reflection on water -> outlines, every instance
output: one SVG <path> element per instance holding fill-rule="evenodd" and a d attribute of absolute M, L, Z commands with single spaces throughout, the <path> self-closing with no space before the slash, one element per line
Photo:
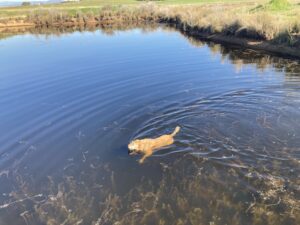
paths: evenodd
<path fill-rule="evenodd" d="M 171 28 L 150 26 L 137 28 L 106 26 L 99 30 L 91 27 L 88 31 L 78 28 L 62 28 L 55 30 L 24 30 L 25 34 L 15 36 L 19 31 L 10 32 L 0 43 L 0 122 L 0 224 L 193 224 L 296 224 L 300 219 L 300 110 L 300 68 L 299 61 L 271 56 L 249 50 L 241 50 L 189 38 L 185 38 Z M 157 152 L 141 166 L 137 162 L 137 158 L 128 156 L 126 145 L 132 138 L 158 136 L 172 130 L 178 123 L 182 128 L 173 146 Z"/>

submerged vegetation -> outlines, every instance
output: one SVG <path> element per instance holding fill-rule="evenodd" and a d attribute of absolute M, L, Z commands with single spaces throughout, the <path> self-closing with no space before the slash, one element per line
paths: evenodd
<path fill-rule="evenodd" d="M 299 202 L 294 193 L 295 186 L 286 186 L 292 183 L 299 185 L 298 181 L 284 179 L 272 174 L 268 175 L 249 169 L 242 171 L 238 168 L 232 168 L 220 167 L 202 159 L 196 160 L 187 155 L 183 161 L 179 159 L 172 165 L 161 163 L 162 177 L 159 183 L 145 182 L 142 176 L 136 186 L 123 195 L 117 187 L 121 188 L 112 166 L 108 164 L 88 169 L 88 177 L 86 172 L 78 172 L 79 177 L 75 179 L 74 172 L 69 171 L 58 185 L 54 178 L 49 177 L 45 180 L 47 188 L 42 191 L 46 194 L 35 195 L 34 182 L 25 182 L 25 178 L 19 175 L 15 182 L 22 188 L 17 190 L 11 196 L 16 199 L 24 199 L 24 196 L 34 196 L 26 200 L 31 209 L 26 211 L 28 205 L 24 202 L 5 208 L 9 210 L 18 210 L 21 214 L 18 222 L 24 221 L 28 224 L 38 223 L 51 225 L 62 224 L 91 224 L 95 225 L 124 224 L 158 224 L 162 225 L 173 224 L 180 225 L 189 224 L 193 225 L 210 224 L 243 224 L 268 225 L 295 224 L 299 219 Z M 278 207 L 285 212 L 278 213 Z M 246 187 L 241 190 L 241 185 Z M 185 175 L 188 169 L 189 175 Z M 108 183 L 102 183 L 105 179 Z M 225 185 L 231 183 L 230 187 Z"/>
<path fill-rule="evenodd" d="M 215 144 L 234 156 L 226 159 L 214 156 L 226 156 L 223 151 L 210 155 L 184 154 L 179 157 L 174 154 L 169 157 L 155 159 L 141 167 L 137 167 L 137 163 L 127 164 L 128 158 L 120 159 L 114 156 L 112 161 L 108 163 L 105 157 L 99 157 L 99 147 L 95 144 L 95 153 L 85 142 L 80 142 L 80 148 L 70 159 L 68 154 L 65 163 L 54 163 L 60 169 L 57 173 L 50 171 L 48 176 L 35 177 L 36 173 L 32 175 L 31 170 L 22 166 L 27 164 L 25 158 L 31 160 L 37 150 L 32 150 L 26 146 L 26 152 L 13 163 L 9 163 L 8 170 L 0 171 L 0 181 L 7 191 L 1 195 L 0 214 L 1 222 L 8 225 L 12 220 L 14 224 L 44 224 L 51 225 L 66 224 L 119 225 L 128 224 L 137 225 L 144 224 L 207 225 L 239 224 L 270 225 L 295 224 L 300 220 L 300 182 L 298 175 L 300 162 L 297 155 L 299 151 L 297 135 L 293 138 L 280 140 L 282 133 L 278 128 L 286 126 L 288 131 L 298 128 L 292 127 L 284 117 L 290 117 L 289 111 L 273 108 L 276 116 L 270 117 L 268 111 L 248 109 L 256 116 L 249 120 L 250 126 L 221 110 L 203 110 L 205 104 L 196 104 L 190 101 L 185 107 L 192 111 L 185 111 L 182 116 L 204 115 L 203 119 L 198 118 L 186 125 L 193 124 L 196 120 L 202 122 L 195 125 L 187 135 L 197 133 L 196 127 L 201 127 L 203 139 L 188 137 L 198 143 L 180 141 L 178 145 L 190 145 L 196 153 L 205 152 L 206 144 L 215 139 Z M 133 18 L 156 11 L 156 5 L 146 5 L 127 15 L 129 9 L 118 7 L 114 9 L 106 6 L 96 20 L 94 13 L 89 15 L 78 13 L 73 21 L 80 26 L 52 26 L 64 19 L 72 23 L 72 18 L 62 12 L 52 11 L 54 17 L 49 21 L 48 13 L 31 15 L 40 21 L 41 27 L 15 28 L 35 34 L 57 35 L 87 28 L 96 29 L 90 21 L 108 21 L 100 26 L 107 28 L 101 31 L 107 34 L 113 34 L 114 29 L 125 29 L 122 25 L 125 20 L 131 25 L 128 30 L 140 25 Z M 248 50 L 234 50 L 218 44 L 201 42 L 187 35 L 191 44 L 198 46 L 207 45 L 215 55 L 231 62 L 238 69 L 243 66 L 255 65 L 257 69 L 262 71 L 269 67 L 282 71 L 299 74 L 299 62 L 261 54 Z M 250 89 L 245 88 L 233 95 L 227 93 L 223 100 L 212 98 L 204 99 L 197 97 L 197 100 L 214 101 L 218 107 L 223 106 L 222 101 L 230 108 L 237 107 L 239 103 L 244 103 L 246 94 L 241 93 Z M 251 106 L 258 107 L 257 101 L 260 97 L 265 99 L 264 105 L 272 105 L 270 99 L 258 92 L 253 95 L 253 101 L 249 102 Z M 285 92 L 279 102 L 284 98 L 291 99 L 293 87 L 289 86 L 290 90 Z M 142 19 L 146 21 L 159 20 L 160 16 L 154 15 Z M 106 135 L 107 131 L 100 128 L 97 132 L 96 138 Z M 247 133 L 237 137 L 235 132 L 244 132 L 247 128 L 253 135 Z M 146 25 L 144 32 L 149 32 L 157 26 Z M 161 115 L 164 111 L 153 108 L 153 115 Z M 109 24 L 110 18 L 119 18 L 114 24 Z M 168 31 L 174 31 L 174 27 L 162 27 Z M 243 118 L 247 116 L 247 111 L 241 110 Z M 233 126 L 227 132 L 222 126 Z M 150 177 L 149 172 L 154 169 L 154 177 Z M 183 118 L 177 115 L 166 119 Z M 287 76 L 283 85 L 289 85 Z M 262 143 L 271 143 L 266 149 Z M 294 140 L 293 144 L 287 145 L 288 140 Z M 42 159 L 38 168 L 44 167 Z M 212 121 L 222 125 L 218 128 Z M 239 125 L 245 128 L 235 130 Z M 113 122 L 117 128 L 122 126 Z M 171 116 L 175 111 L 168 111 Z M 121 136 L 128 132 L 123 130 Z M 297 124 L 297 118 L 292 122 Z M 234 136 L 240 140 L 235 141 Z M 148 107 L 145 112 L 150 112 Z M 236 147 L 244 150 L 239 151 Z M 74 134 L 72 129 L 72 139 Z M 42 150 L 38 153 L 43 154 Z"/>
<path fill-rule="evenodd" d="M 159 116 L 167 112 L 172 117 L 162 117 L 168 120 L 176 120 L 193 115 L 206 115 L 201 119 L 197 118 L 186 125 L 187 128 L 197 120 L 201 122 L 190 128 L 190 132 L 185 134 L 189 137 L 178 142 L 179 150 L 189 147 L 197 154 L 183 154 L 179 157 L 172 155 L 168 159 L 163 157 L 141 167 L 129 163 L 118 155 L 109 163 L 99 152 L 98 145 L 88 138 L 95 150 L 82 142 L 79 150 L 72 150 L 73 159 L 66 156 L 65 163 L 53 163 L 59 170 L 37 178 L 35 168 L 44 167 L 42 159 L 31 171 L 26 164 L 45 152 L 37 150 L 29 143 L 23 156 L 21 152 L 13 163 L 9 163 L 7 170 L 0 171 L 0 182 L 6 191 L 1 193 L 0 216 L 0 224 L 7 224 L 12 221 L 16 224 L 42 224 L 53 225 L 64 224 L 121 225 L 125 224 L 194 225 L 248 224 L 263 225 L 297 224 L 300 219 L 299 141 L 296 131 L 290 134 L 279 130 L 284 126 L 284 131 L 298 130 L 289 124 L 297 124 L 298 118 L 289 121 L 290 111 L 272 107 L 267 110 L 264 106 L 272 106 L 272 98 L 262 95 L 261 87 L 257 92 L 254 86 L 242 86 L 237 92 L 206 98 L 198 97 L 181 107 L 182 116 L 175 115 L 178 109 L 167 111 L 153 108 L 153 115 Z M 161 23 L 169 25 L 161 27 L 167 31 L 179 30 L 193 45 L 206 46 L 223 61 L 229 60 L 237 71 L 249 65 L 261 72 L 268 68 L 287 73 L 282 83 L 272 83 L 273 86 L 280 86 L 276 92 L 278 102 L 282 102 L 282 109 L 291 104 L 291 97 L 296 89 L 295 77 L 290 75 L 300 74 L 299 61 L 274 57 L 249 50 L 231 49 L 221 45 L 209 42 L 202 42 L 197 39 L 197 34 L 213 35 L 218 34 L 231 38 L 247 39 L 256 42 L 265 42 L 289 46 L 295 49 L 300 47 L 300 9 L 297 2 L 282 0 L 273 0 L 246 5 L 238 1 L 228 0 L 231 4 L 167 5 L 163 2 L 173 1 L 155 1 L 136 5 L 134 0 L 127 0 L 132 5 L 101 5 L 101 7 L 74 7 L 76 3 L 71 3 L 65 9 L 55 6 L 35 7 L 27 6 L 28 13 L 13 13 L 8 16 L 3 16 L 0 23 L 0 40 L 22 32 L 28 32 L 33 34 L 58 35 L 84 30 L 94 30 L 105 27 L 100 31 L 111 36 L 115 30 L 126 29 L 125 24 L 129 25 L 128 29 L 142 27 L 145 33 L 157 28 L 156 24 Z M 205 102 L 213 102 L 219 109 L 225 105 L 229 109 L 248 104 L 247 108 L 238 108 L 243 116 L 235 118 L 223 108 L 218 110 L 211 106 L 204 110 Z M 99 105 L 94 105 L 79 116 L 85 124 L 88 120 L 84 117 Z M 106 135 L 106 129 L 97 128 L 96 138 Z M 88 72 L 81 70 L 82 74 L 94 82 L 96 88 L 101 89 L 98 81 L 86 76 Z M 211 156 L 202 154 L 207 147 L 204 143 L 211 145 Z M 64 119 L 75 110 L 71 107 L 70 111 L 62 112 Z M 91 89 L 92 97 L 99 102 L 98 93 Z M 198 132 L 196 126 L 204 130 L 198 137 L 190 135 Z M 261 106 L 257 103 L 259 98 L 263 98 L 264 107 L 252 110 Z M 82 96 L 88 103 L 91 98 L 83 93 Z M 240 136 L 234 135 L 243 132 L 247 129 L 251 131 Z M 218 148 L 229 153 L 219 155 Z M 51 165 L 46 165 L 42 170 L 48 171 Z M 70 105 L 66 104 L 60 107 L 64 109 Z M 118 65 L 112 60 L 112 67 Z M 245 101 L 249 95 L 252 101 Z M 47 137 L 52 134 L 43 131 Z M 115 126 L 119 128 L 118 122 L 114 121 Z M 94 67 L 84 67 L 94 71 Z M 248 117 L 248 121 L 243 121 L 243 117 Z M 244 83 L 253 82 L 250 78 Z M 247 94 L 254 89 L 252 96 Z M 223 129 L 231 125 L 230 130 Z M 154 171 L 151 178 L 149 171 Z M 288 145 L 290 139 L 295 141 Z M 65 124 L 59 123 L 59 127 Z"/>
<path fill-rule="evenodd" d="M 2 196 L 0 216 L 4 224 L 10 219 L 9 214 L 18 213 L 14 220 L 14 224 L 46 224 L 50 225 L 67 224 L 117 225 L 130 224 L 191 225 L 212 224 L 216 225 L 227 224 L 279 225 L 286 224 L 296 224 L 300 219 L 300 210 L 298 169 L 300 162 L 295 156 L 298 149 L 284 148 L 286 142 L 280 142 L 279 153 L 273 152 L 269 159 L 268 149 L 261 149 L 266 155 L 251 162 L 251 155 L 237 154 L 224 165 L 222 160 L 204 155 L 200 156 L 188 154 L 170 160 L 162 158 L 140 167 L 119 167 L 119 160 L 108 163 L 85 150 L 78 157 L 79 161 L 68 160 L 67 164 L 62 166 L 61 173 L 37 179 L 33 179 L 31 174 L 19 167 L 18 163 L 12 165 L 9 171 L 0 173 L 0 181 L 13 191 Z M 236 67 L 251 65 L 256 65 L 257 69 L 262 71 L 270 66 L 277 70 L 299 74 L 299 65 L 294 61 L 257 53 L 252 51 L 233 50 L 214 43 L 206 43 L 214 54 L 220 54 L 222 59 L 231 61 Z M 277 131 L 280 126 L 286 125 L 284 121 L 280 121 L 280 116 L 266 119 L 266 115 L 258 114 L 255 120 L 250 120 L 257 126 L 266 131 L 270 129 Z M 213 133 L 211 138 L 216 139 L 216 143 L 229 143 L 223 147 L 228 150 L 234 147 L 222 130 L 216 129 L 208 130 L 212 123 L 202 124 L 206 133 Z M 238 144 L 245 147 L 250 152 L 254 152 L 254 147 L 258 137 L 254 135 Z M 57 35 L 74 31 L 74 27 L 55 27 L 50 34 Z M 107 26 L 101 31 L 107 34 L 112 34 L 114 30 L 122 28 L 115 25 Z M 149 171 L 155 167 L 158 180 L 147 177 Z M 224 118 L 227 114 L 209 111 L 203 112 L 217 117 Z M 187 36 L 192 44 L 200 46 L 205 44 Z M 49 29 L 41 27 L 37 34 L 49 32 Z M 271 143 L 275 138 L 268 136 L 263 136 L 264 142 L 266 137 L 270 138 L 266 142 Z M 146 26 L 144 31 L 149 32 L 156 27 Z M 132 173 L 137 170 L 142 170 L 141 174 Z M 174 28 L 164 28 L 168 31 L 174 31 Z M 126 179 L 128 186 L 124 185 L 124 175 Z M 208 136 L 204 143 L 212 140 Z M 130 180 L 133 176 L 138 178 L 134 181 Z M 33 33 L 37 31 L 33 28 L 29 32 Z M 296 168 L 292 171 L 283 168 Z M 256 154 L 262 153 L 258 148 Z M 262 146 L 259 141 L 256 146 Z M 100 136 L 107 131 L 100 132 Z M 276 132 L 274 137 L 280 136 Z M 230 103 L 226 98 L 225 102 Z"/>

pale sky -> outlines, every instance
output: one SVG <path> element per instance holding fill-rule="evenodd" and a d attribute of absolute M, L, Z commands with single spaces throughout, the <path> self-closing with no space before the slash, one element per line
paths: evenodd
<path fill-rule="evenodd" d="M 26 0 L 24 0 L 0 0 L 0 2 L 22 2 Z M 27 0 L 31 2 L 36 1 L 47 1 L 45 0 Z"/>

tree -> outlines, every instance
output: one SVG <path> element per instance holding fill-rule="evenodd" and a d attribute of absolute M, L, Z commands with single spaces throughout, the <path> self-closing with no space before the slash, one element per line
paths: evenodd
<path fill-rule="evenodd" d="M 29 2 L 22 2 L 22 6 L 30 6 L 32 4 Z"/>

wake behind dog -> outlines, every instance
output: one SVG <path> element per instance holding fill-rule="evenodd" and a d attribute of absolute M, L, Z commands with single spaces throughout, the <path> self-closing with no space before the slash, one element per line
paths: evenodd
<path fill-rule="evenodd" d="M 155 139 L 147 138 L 139 140 L 139 139 L 134 140 L 128 145 L 129 153 L 130 155 L 137 154 L 143 154 L 143 156 L 139 161 L 139 163 L 143 163 L 147 157 L 152 156 L 153 152 L 163 147 L 169 146 L 170 145 L 174 143 L 174 136 L 180 131 L 180 127 L 178 125 L 173 132 L 171 134 L 163 135 Z"/>

